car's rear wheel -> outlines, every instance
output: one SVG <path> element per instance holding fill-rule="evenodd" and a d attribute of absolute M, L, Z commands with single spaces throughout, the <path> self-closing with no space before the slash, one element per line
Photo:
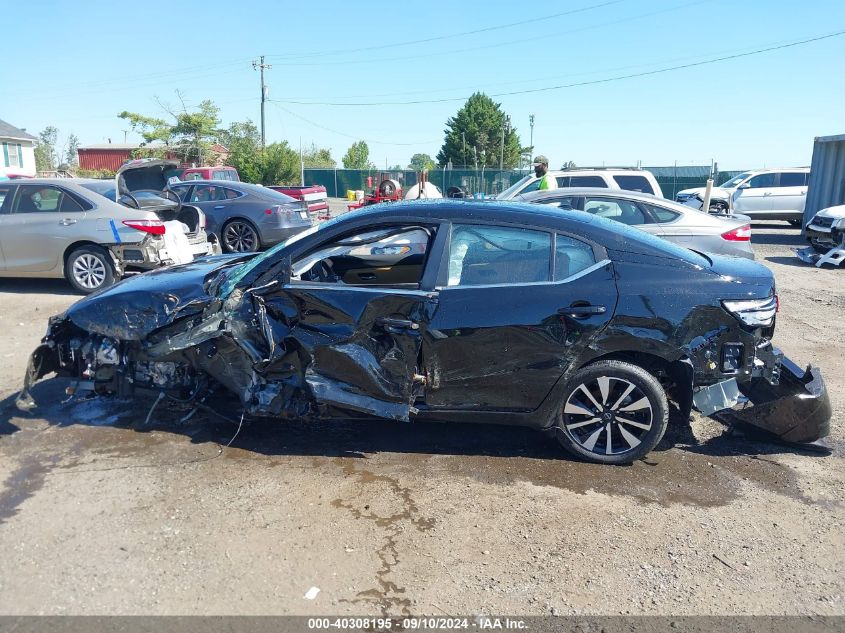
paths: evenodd
<path fill-rule="evenodd" d="M 115 284 L 115 273 L 111 258 L 104 249 L 94 246 L 82 246 L 71 252 L 67 259 L 65 267 L 65 275 L 69 283 L 78 291 L 85 295 Z"/>
<path fill-rule="evenodd" d="M 260 241 L 256 230 L 250 223 L 242 220 L 231 220 L 223 226 L 222 235 L 222 244 L 224 252 L 253 252 L 258 250 L 260 246 Z"/>
<path fill-rule="evenodd" d="M 627 464 L 644 456 L 655 447 L 664 435 L 668 421 L 668 403 L 664 389 L 656 378 L 641 367 L 623 361 L 600 361 L 577 371 L 567 383 L 556 430 L 557 437 L 563 446 L 573 453 L 592 461 L 608 464 Z"/>

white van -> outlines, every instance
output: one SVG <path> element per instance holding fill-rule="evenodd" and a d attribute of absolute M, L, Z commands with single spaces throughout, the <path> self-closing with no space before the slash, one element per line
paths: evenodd
<path fill-rule="evenodd" d="M 663 198 L 663 192 L 653 174 L 649 171 L 636 169 L 576 169 L 566 170 L 549 170 L 549 174 L 555 177 L 558 188 L 573 187 L 592 187 L 627 190 L 651 194 Z M 539 179 L 532 172 L 518 181 L 513 185 L 496 196 L 496 200 L 510 200 L 519 195 L 537 190 L 539 186 Z"/>

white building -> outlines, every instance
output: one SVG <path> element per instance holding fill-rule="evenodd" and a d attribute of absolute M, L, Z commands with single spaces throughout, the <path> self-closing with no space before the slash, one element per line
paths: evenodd
<path fill-rule="evenodd" d="M 34 145 L 37 138 L 20 129 L 0 120 L 0 155 L 0 178 L 15 176 L 36 176 L 36 167 L 34 151 Z"/>

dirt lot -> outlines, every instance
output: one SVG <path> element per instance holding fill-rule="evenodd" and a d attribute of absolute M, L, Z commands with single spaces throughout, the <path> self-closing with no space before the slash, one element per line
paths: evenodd
<path fill-rule="evenodd" d="M 54 379 L 40 383 L 34 393 L 39 407 L 30 415 L 18 413 L 13 403 L 29 353 L 45 330 L 46 319 L 77 299 L 61 281 L 0 281 L 0 592 L 0 613 L 11 614 L 424 614 L 845 614 L 845 441 L 845 367 L 842 322 L 845 311 L 845 270 L 818 270 L 799 263 L 789 248 L 800 243 L 799 233 L 785 224 L 755 225 L 757 258 L 775 271 L 782 301 L 776 340 L 792 358 L 823 367 L 835 408 L 829 457 L 726 435 L 721 424 L 696 416 L 690 427 L 676 427 L 648 459 L 627 467 L 600 467 L 573 461 L 550 440 L 527 430 L 478 426 L 404 425 L 379 421 L 310 426 L 266 422 L 245 427 L 230 448 L 222 448 L 235 433 L 235 426 L 200 415 L 180 425 L 174 412 L 160 411 L 144 426 L 150 401 L 136 407 L 96 402 L 62 405 L 64 382 Z M 312 601 L 304 596 L 312 586 L 321 590 Z"/>

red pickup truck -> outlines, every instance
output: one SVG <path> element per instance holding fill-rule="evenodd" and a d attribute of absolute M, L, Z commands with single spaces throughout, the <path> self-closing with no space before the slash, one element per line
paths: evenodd
<path fill-rule="evenodd" d="M 309 212 L 327 217 L 329 214 L 329 207 L 327 199 L 327 191 L 325 187 L 321 185 L 291 186 L 280 185 L 268 186 L 269 188 L 289 196 L 295 199 L 306 202 Z"/>

